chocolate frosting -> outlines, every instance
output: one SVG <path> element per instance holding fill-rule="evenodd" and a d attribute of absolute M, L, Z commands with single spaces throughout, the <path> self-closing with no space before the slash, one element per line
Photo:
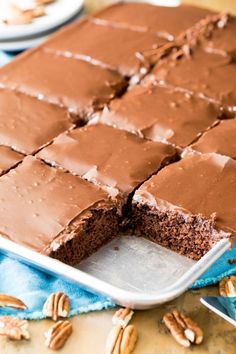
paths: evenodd
<path fill-rule="evenodd" d="M 186 213 L 195 215 L 201 214 L 205 217 L 209 218 L 213 215 L 215 215 L 216 226 L 226 231 L 236 232 L 236 206 L 235 202 L 236 198 L 236 161 L 228 157 L 216 154 L 200 154 L 194 155 L 191 154 L 178 162 L 166 167 L 142 185 L 136 192 L 134 196 L 134 201 L 139 203 L 148 204 L 154 207 L 162 208 L 165 210 L 179 209 Z"/>
<path fill-rule="evenodd" d="M 0 176 L 18 163 L 24 158 L 24 155 L 20 154 L 21 153 L 16 152 L 10 148 L 6 146 L 0 146 Z"/>
<path fill-rule="evenodd" d="M 214 31 L 212 32 L 210 37 L 207 37 L 207 39 L 204 43 L 205 48 L 210 52 L 217 52 L 222 54 L 223 55 L 227 55 L 231 56 L 234 61 L 236 61 L 236 18 L 229 16 L 228 15 L 228 20 L 225 25 L 222 25 L 222 22 L 218 21 L 218 25 Z"/>
<path fill-rule="evenodd" d="M 187 92 L 181 92 L 169 87 L 156 86 L 147 87 L 136 86 L 125 94 L 122 98 L 114 100 L 110 103 L 109 107 L 104 109 L 102 113 L 98 115 L 98 119 L 101 123 L 110 124 L 126 130 L 134 132 L 141 136 L 157 141 L 166 141 L 180 147 L 185 147 L 195 140 L 201 132 L 205 131 L 209 127 L 217 122 L 217 118 L 220 114 L 219 106 L 190 94 Z"/>
<path fill-rule="evenodd" d="M 228 119 L 230 120 L 221 121 L 220 124 L 204 133 L 203 135 L 195 144 L 191 145 L 191 149 L 204 153 L 208 153 L 212 152 L 217 153 L 228 156 L 236 160 L 236 119 Z"/>
<path fill-rule="evenodd" d="M 104 66 L 118 71 L 123 75 L 130 77 L 134 75 L 140 75 L 145 73 L 147 63 L 140 60 L 136 54 L 151 48 L 155 48 L 166 42 L 165 40 L 158 37 L 154 34 L 141 31 L 136 31 L 124 28 L 95 24 L 90 20 L 86 19 L 67 27 L 66 27 L 44 45 L 46 49 L 55 51 L 58 55 L 65 55 L 83 59 L 101 66 Z"/>
<path fill-rule="evenodd" d="M 192 50 L 191 55 L 184 55 L 180 58 L 172 56 L 163 60 L 155 66 L 153 73 L 156 79 L 162 83 L 169 84 L 189 90 L 201 95 L 215 100 L 222 103 L 223 105 L 228 106 L 230 110 L 235 110 L 236 102 L 236 88 L 235 84 L 236 64 L 231 62 L 231 58 L 219 54 L 206 52 L 202 47 L 198 46 Z"/>
<path fill-rule="evenodd" d="M 47 53 L 41 49 L 33 50 L 15 60 L 1 70 L 0 77 L 0 83 L 8 87 L 13 88 L 28 94 L 58 105 L 64 106 L 84 119 L 95 110 L 101 107 L 115 96 L 119 92 L 125 88 L 127 84 L 125 80 L 117 73 L 80 60 L 68 58 Z"/>
<path fill-rule="evenodd" d="M 175 156 L 176 152 L 174 148 L 169 145 L 145 140 L 127 132 L 103 125 L 90 125 L 69 132 L 56 138 L 53 144 L 45 148 L 39 152 L 38 156 L 46 161 L 46 162 L 63 168 L 101 185 L 107 186 L 114 190 L 118 190 L 125 193 L 130 193 L 136 187 L 159 169 L 162 165 Z"/>
<path fill-rule="evenodd" d="M 23 94 L 8 90 L 0 89 L 0 145 L 5 145 L 10 147 L 17 151 L 27 154 L 33 153 L 48 143 L 59 134 L 73 127 L 69 114 L 66 110 Z"/>
<path fill-rule="evenodd" d="M 133 3 L 120 3 L 112 5 L 95 14 L 94 17 L 118 24 L 125 27 L 143 28 L 143 29 L 155 32 L 161 36 L 171 39 L 176 35 L 185 30 L 196 22 L 213 13 L 206 9 L 186 5 L 175 7 L 162 7 L 149 4 L 131 2 Z"/>
<path fill-rule="evenodd" d="M 1 177 L 0 190 L 0 234 L 5 237 L 17 243 L 25 245 L 42 252 L 75 218 L 101 203 L 106 204 L 108 208 L 111 204 L 106 193 L 95 186 L 77 177 L 72 175 L 48 166 L 42 162 L 28 155 L 18 167 Z"/>

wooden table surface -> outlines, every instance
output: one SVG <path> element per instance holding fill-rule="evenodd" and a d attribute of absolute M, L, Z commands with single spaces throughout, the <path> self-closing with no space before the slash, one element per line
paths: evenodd
<path fill-rule="evenodd" d="M 199 301 L 200 296 L 207 295 L 215 295 L 219 292 L 216 287 L 209 287 L 204 289 L 187 292 L 177 299 L 167 304 L 160 306 L 154 310 L 144 311 L 136 311 L 133 318 L 132 323 L 136 325 L 139 333 L 139 339 L 134 354 L 183 354 L 187 353 L 206 354 L 235 354 L 236 333 L 236 329 L 231 325 L 205 308 Z M 110 311 L 104 311 L 77 316 L 71 319 L 73 327 L 73 333 L 63 349 L 59 352 L 62 354 L 105 354 L 105 346 L 106 338 L 111 327 L 111 320 L 114 310 Z M 175 342 L 162 323 L 162 318 L 164 313 L 175 308 L 188 313 L 199 325 L 203 329 L 204 335 L 204 339 L 202 344 L 198 346 L 193 346 L 189 349 L 185 349 Z M 44 333 L 53 322 L 46 320 L 42 321 L 30 321 L 31 340 L 17 343 L 9 341 L 4 338 L 0 338 L 0 354 L 48 354 L 53 352 L 46 348 L 44 342 Z"/>
<path fill-rule="evenodd" d="M 134 354 L 182 354 L 192 352 L 198 354 L 236 354 L 236 329 L 231 325 L 205 308 L 199 301 L 200 297 L 207 294 L 212 295 L 218 294 L 218 287 L 209 287 L 204 289 L 187 292 L 175 300 L 167 304 L 161 306 L 151 311 L 136 311 L 132 322 L 137 326 L 139 334 L 139 339 Z M 60 352 L 62 354 L 101 354 L 105 353 L 105 343 L 107 335 L 111 327 L 111 320 L 114 310 L 110 311 L 104 311 L 77 316 L 71 319 L 73 327 L 73 333 L 66 345 Z M 191 349 L 184 349 L 174 341 L 162 323 L 162 318 L 164 313 L 175 308 L 184 311 L 197 321 L 203 330 L 204 334 L 204 340 L 202 344 L 198 346 L 192 346 Z M 7 340 L 4 338 L 0 338 L 0 354 L 42 354 L 53 353 L 46 348 L 44 342 L 44 333 L 53 322 L 47 320 L 41 321 L 30 321 L 31 341 L 23 341 L 18 343 Z M 190 3 L 201 4 L 217 10 L 228 10 L 236 15 L 236 0 L 186 0 L 183 2 Z M 86 5 L 87 11 L 92 11 L 112 1 L 106 0 L 86 0 Z"/>

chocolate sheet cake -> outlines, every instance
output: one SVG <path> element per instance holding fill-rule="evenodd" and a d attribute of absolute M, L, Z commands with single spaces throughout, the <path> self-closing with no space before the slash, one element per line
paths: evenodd
<path fill-rule="evenodd" d="M 41 253 L 55 257 L 69 264 L 75 264 L 116 235 L 118 230 L 116 205 L 110 199 L 108 194 L 97 187 L 77 177 L 49 166 L 31 156 L 27 156 L 19 166 L 8 173 L 0 177 L 0 233 L 8 239 L 31 248 Z"/>
<path fill-rule="evenodd" d="M 30 51 L 13 62 L 2 68 L 0 75 L 0 85 L 20 91 L 29 95 L 34 96 L 46 101 L 66 108 L 80 119 L 86 120 L 89 115 L 102 107 L 117 94 L 123 91 L 127 83 L 121 75 L 116 72 L 102 68 L 84 61 L 68 58 L 45 52 L 43 48 Z"/>
<path fill-rule="evenodd" d="M 212 100 L 221 104 L 227 116 L 231 117 L 235 115 L 236 108 L 235 104 L 236 100 L 236 89 L 235 84 L 236 68 L 234 48 L 235 41 L 230 41 L 231 36 L 234 37 L 234 19 L 224 14 L 210 17 L 205 21 L 200 21 L 200 24 L 194 26 L 180 36 L 178 40 L 169 47 L 158 48 L 158 51 L 151 54 L 159 60 L 153 70 L 152 75 L 150 75 L 151 80 L 156 80 L 161 84 L 167 84 L 196 93 L 207 100 Z M 218 39 L 222 37 L 222 42 Z M 197 75 L 192 74 L 197 72 Z"/>
<path fill-rule="evenodd" d="M 79 58 L 95 64 L 99 66 L 106 67 L 115 70 L 128 77 L 137 80 L 146 73 L 149 68 L 148 62 L 138 56 L 139 53 L 150 48 L 157 48 L 167 41 L 154 34 L 143 31 L 136 31 L 129 29 L 93 23 L 91 19 L 86 19 L 83 21 L 72 25 L 68 28 L 65 28 L 44 45 L 46 49 L 55 52 L 59 55 L 65 55 L 69 57 Z"/>
<path fill-rule="evenodd" d="M 130 90 L 119 99 L 113 100 L 107 108 L 106 106 L 101 114 L 99 113 L 96 118 L 100 123 L 113 125 L 119 128 L 134 132 L 138 135 L 156 141 L 164 141 L 175 145 L 179 147 L 185 147 L 195 140 L 203 132 L 209 127 L 217 123 L 218 119 L 221 115 L 220 107 L 216 104 L 202 99 L 193 94 L 176 90 L 174 88 L 155 85 L 151 87 L 136 86 Z"/>
<path fill-rule="evenodd" d="M 223 55 L 228 55 L 233 58 L 234 62 L 236 59 L 236 35 L 235 37 L 236 29 L 236 20 L 235 18 L 228 15 L 227 20 L 225 24 L 219 21 L 214 31 L 211 32 L 210 36 L 207 36 L 206 40 L 204 43 L 205 49 L 210 52 L 217 52 Z"/>
<path fill-rule="evenodd" d="M 0 70 L 0 236 L 70 264 L 76 264 L 123 231 L 128 224 L 130 231 L 194 259 L 199 259 L 219 240 L 225 237 L 234 239 L 236 234 L 236 199 L 235 122 L 236 104 L 235 19 L 226 14 L 218 14 L 191 6 L 167 8 L 137 3 L 118 3 L 63 29 L 39 46 L 23 54 Z"/>
<path fill-rule="evenodd" d="M 170 40 L 174 39 L 174 37 L 184 31 L 195 23 L 208 16 L 213 14 L 213 12 L 206 9 L 196 7 L 187 5 L 175 7 L 162 7 L 144 3 L 131 2 L 131 3 L 120 2 L 108 7 L 93 15 L 94 18 L 106 21 L 115 25 L 123 27 L 154 32 L 161 37 Z"/>
<path fill-rule="evenodd" d="M 228 156 L 236 160 L 236 119 L 232 119 L 228 120 L 221 121 L 216 127 L 205 132 L 198 141 L 190 146 L 190 149 L 204 153 L 216 153 Z"/>
<path fill-rule="evenodd" d="M 236 206 L 235 202 L 236 196 L 236 162 L 228 157 L 215 154 L 209 154 L 197 155 L 191 154 L 182 160 L 166 167 L 142 185 L 136 192 L 133 198 L 133 218 L 132 222 L 133 230 L 137 235 L 145 236 L 149 239 L 180 253 L 194 259 L 198 259 L 204 255 L 216 242 L 223 238 L 230 237 L 235 237 L 236 229 Z"/>
<path fill-rule="evenodd" d="M 24 154 L 30 154 L 35 152 L 52 141 L 57 135 L 67 130 L 72 129 L 73 125 L 69 114 L 67 110 L 21 93 L 5 89 L 0 89 L 0 145 L 4 145 Z"/>
<path fill-rule="evenodd" d="M 73 130 L 56 138 L 52 144 L 40 151 L 37 156 L 50 164 L 58 166 L 94 183 L 105 187 L 115 198 L 117 195 L 125 201 L 130 193 L 144 181 L 163 166 L 176 158 L 176 151 L 172 146 L 158 142 L 154 142 L 140 138 L 128 132 L 104 125 L 88 125 L 84 127 Z"/>
<path fill-rule="evenodd" d="M 158 81 L 164 84 L 168 84 L 194 92 L 207 99 L 212 99 L 217 102 L 220 103 L 231 112 L 235 112 L 236 92 L 235 80 L 236 72 L 236 64 L 232 61 L 230 57 L 215 53 L 209 53 L 201 47 L 195 48 L 190 56 L 183 55 L 182 58 L 178 59 L 168 58 L 158 63 L 154 69 L 153 73 Z M 192 74 L 197 72 L 197 75 Z"/>
<path fill-rule="evenodd" d="M 7 146 L 0 145 L 0 176 L 6 172 L 11 168 L 18 164 L 24 157 L 25 156 L 13 150 Z"/>

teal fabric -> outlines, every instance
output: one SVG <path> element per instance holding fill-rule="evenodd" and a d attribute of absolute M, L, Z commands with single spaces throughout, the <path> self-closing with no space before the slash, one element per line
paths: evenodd
<path fill-rule="evenodd" d="M 230 250 L 224 253 L 219 260 L 212 265 L 193 285 L 192 288 L 199 288 L 214 284 L 215 284 L 221 279 L 226 276 L 236 274 L 236 263 L 233 264 L 229 264 L 228 260 L 231 259 L 236 259 L 236 244 L 235 244 L 233 249 Z"/>
<path fill-rule="evenodd" d="M 54 292 L 61 291 L 66 293 L 69 297 L 71 301 L 71 306 L 70 317 L 82 313 L 111 308 L 115 306 L 110 299 L 107 298 L 100 295 L 93 294 L 86 291 L 76 284 L 68 281 L 65 281 L 59 277 L 54 277 L 8 257 L 0 253 L 0 293 L 7 293 L 22 299 L 28 307 L 28 310 L 24 311 L 18 311 L 8 308 L 0 308 L 0 316 L 5 315 L 17 315 L 17 317 L 28 319 L 41 319 L 44 317 L 42 313 L 42 306 L 49 295 Z"/>
<path fill-rule="evenodd" d="M 22 318 L 33 319 L 43 319 L 42 306 L 47 297 L 53 292 L 62 291 L 68 294 L 71 300 L 71 308 L 70 315 L 72 316 L 81 313 L 114 307 L 115 305 L 111 300 L 105 297 L 87 292 L 78 285 L 47 274 L 6 256 L 0 253 L 0 292 L 14 295 L 22 299 L 28 306 L 28 310 L 24 311 L 18 311 L 10 309 L 0 308 L 0 315 L 16 315 Z M 236 264 L 231 265 L 227 262 L 229 258 L 236 258 L 236 245 L 233 249 L 225 253 L 204 275 L 193 284 L 192 288 L 198 288 L 217 283 L 223 277 L 227 275 L 236 274 Z M 6 64 L 13 56 L 10 54 L 0 53 L 0 65 Z M 233 312 L 232 307 L 235 303 L 231 306 L 230 311 Z"/>
<path fill-rule="evenodd" d="M 87 292 L 78 285 L 74 283 L 66 281 L 59 277 L 55 277 L 45 273 L 4 255 L 0 253 L 0 292 L 10 294 L 21 298 L 28 306 L 28 310 L 24 311 L 18 311 L 10 309 L 0 308 L 0 315 L 10 315 L 17 314 L 20 318 L 35 319 L 43 319 L 42 306 L 48 296 L 53 292 L 62 291 L 68 294 L 71 300 L 71 316 L 86 312 L 111 308 L 116 305 L 108 298 Z M 192 288 L 198 288 L 217 283 L 223 276 L 236 274 L 236 265 L 231 265 L 227 262 L 229 258 L 236 258 L 236 245 L 233 250 L 226 252 L 202 277 L 195 282 Z M 235 302 L 229 307 L 232 314 L 232 309 L 235 304 Z"/>

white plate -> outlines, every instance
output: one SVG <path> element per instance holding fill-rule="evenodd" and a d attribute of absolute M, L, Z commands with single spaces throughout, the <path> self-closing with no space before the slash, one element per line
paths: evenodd
<path fill-rule="evenodd" d="M 68 21 L 80 11 L 83 7 L 84 0 L 58 0 L 50 5 L 46 6 L 46 15 L 36 19 L 30 24 L 23 25 L 11 26 L 3 24 L 0 24 L 0 41 L 12 40 L 22 38 L 39 35 L 41 33 L 52 30 L 54 28 L 59 26 L 64 23 Z"/>
<path fill-rule="evenodd" d="M 38 45 L 44 41 L 48 38 L 48 35 L 44 36 L 36 37 L 32 38 L 23 40 L 13 41 L 7 41 L 1 42 L 0 40 L 0 51 L 12 52 L 16 52 L 21 51 L 34 47 Z"/>

